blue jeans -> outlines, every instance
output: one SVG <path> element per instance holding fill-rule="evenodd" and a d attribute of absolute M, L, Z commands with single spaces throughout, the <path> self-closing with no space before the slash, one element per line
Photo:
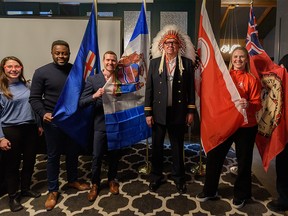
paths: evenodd
<path fill-rule="evenodd" d="M 44 130 L 47 149 L 47 168 L 48 190 L 50 192 L 59 191 L 59 182 L 60 162 L 60 158 L 61 154 L 66 154 L 66 162 L 67 178 L 68 182 L 73 182 L 77 181 L 78 175 L 78 169 L 77 171 L 78 164 L 79 146 L 68 136 L 58 127 L 52 123 L 43 123 Z"/>

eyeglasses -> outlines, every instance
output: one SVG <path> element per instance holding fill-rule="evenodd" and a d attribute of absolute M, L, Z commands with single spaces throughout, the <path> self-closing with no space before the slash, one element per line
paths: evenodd
<path fill-rule="evenodd" d="M 168 46 L 170 45 L 174 46 L 180 44 L 176 41 L 168 41 L 163 43 Z"/>
<path fill-rule="evenodd" d="M 23 67 L 19 65 L 14 65 L 16 66 L 10 65 L 5 65 L 4 67 L 5 69 L 9 69 L 9 70 L 13 69 L 13 68 L 17 70 L 21 70 Z"/>

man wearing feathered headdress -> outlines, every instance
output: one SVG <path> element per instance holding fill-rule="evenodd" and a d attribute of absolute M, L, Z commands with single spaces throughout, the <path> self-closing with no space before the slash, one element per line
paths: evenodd
<path fill-rule="evenodd" d="M 171 145 L 173 166 L 172 170 L 172 176 L 178 192 L 181 193 L 186 193 L 185 176 L 185 172 L 183 156 L 185 125 L 190 125 L 193 121 L 193 114 L 196 109 L 195 103 L 194 82 L 194 74 L 195 60 L 196 56 L 194 47 L 188 35 L 182 31 L 175 25 L 168 25 L 161 30 L 153 40 L 151 52 L 153 58 L 150 62 L 149 70 L 146 84 L 145 103 L 145 109 L 146 121 L 149 127 L 152 127 L 152 167 L 151 178 L 149 186 L 149 190 L 155 192 L 161 184 L 163 179 L 163 147 L 165 135 L 167 129 Z"/>

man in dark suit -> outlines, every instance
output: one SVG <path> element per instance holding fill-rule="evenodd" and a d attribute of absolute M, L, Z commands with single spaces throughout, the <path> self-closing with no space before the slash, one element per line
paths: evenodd
<path fill-rule="evenodd" d="M 106 82 L 113 74 L 116 68 L 117 64 L 117 55 L 111 51 L 107 51 L 103 56 L 103 63 L 104 69 L 99 73 L 93 76 L 88 77 L 85 87 L 81 96 L 79 102 L 80 107 L 84 107 L 93 104 L 94 108 L 94 128 L 93 149 L 92 172 L 92 187 L 88 195 L 88 200 L 92 202 L 97 198 L 101 181 L 100 177 L 101 173 L 102 159 L 108 148 L 107 143 L 106 127 L 105 122 L 105 118 L 102 100 L 102 96 L 104 93 L 104 86 Z M 110 192 L 115 195 L 119 193 L 119 184 L 116 178 L 118 166 L 119 156 L 119 150 L 110 150 L 108 153 L 109 166 L 108 175 L 108 180 Z"/>
<path fill-rule="evenodd" d="M 152 127 L 152 164 L 151 181 L 149 185 L 149 190 L 155 192 L 161 184 L 163 177 L 163 146 L 165 135 L 167 129 L 171 145 L 172 159 L 173 166 L 172 171 L 172 176 L 178 192 L 181 193 L 186 193 L 185 176 L 185 170 L 183 156 L 184 141 L 185 125 L 190 125 L 193 121 L 193 114 L 195 110 L 194 75 L 194 65 L 192 60 L 196 61 L 194 47 L 189 37 L 174 25 L 170 25 L 163 28 L 153 41 L 152 50 L 152 54 L 153 58 L 150 63 L 146 86 L 145 101 L 145 109 L 146 121 L 149 127 Z"/>

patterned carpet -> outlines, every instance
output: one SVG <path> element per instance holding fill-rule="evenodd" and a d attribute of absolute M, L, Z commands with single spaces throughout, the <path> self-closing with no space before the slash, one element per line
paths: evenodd
<path fill-rule="evenodd" d="M 148 192 L 148 176 L 144 174 L 139 173 L 139 168 L 145 164 L 146 152 L 146 143 L 139 143 L 130 148 L 123 150 L 119 169 L 120 195 L 112 195 L 108 190 L 105 166 L 102 173 L 103 177 L 100 194 L 94 203 L 87 201 L 87 191 L 77 191 L 73 189 L 68 189 L 65 181 L 66 177 L 64 161 L 61 162 L 61 170 L 60 181 L 61 195 L 55 209 L 49 212 L 44 209 L 44 203 L 47 197 L 46 168 L 46 162 L 44 154 L 37 155 L 37 162 L 33 179 L 33 189 L 40 191 L 43 195 L 38 199 L 28 198 L 23 198 L 21 201 L 24 207 L 22 211 L 14 213 L 10 212 L 8 205 L 8 199 L 7 195 L 0 197 L 0 216 L 49 215 L 66 216 L 83 215 L 119 215 L 128 216 L 132 215 L 147 216 L 183 216 L 194 215 L 198 216 L 219 215 L 231 215 L 235 216 L 242 215 L 267 215 L 281 215 L 270 211 L 266 208 L 266 204 L 273 198 L 271 196 L 253 175 L 253 196 L 244 207 L 238 210 L 231 207 L 231 203 L 233 196 L 233 184 L 235 177 L 230 173 L 229 168 L 236 164 L 235 155 L 232 149 L 228 154 L 220 181 L 218 194 L 221 197 L 217 200 L 200 203 L 194 197 L 202 190 L 204 178 L 193 174 L 191 170 L 199 161 L 199 144 L 185 144 L 185 159 L 187 183 L 187 193 L 182 195 L 178 194 L 170 175 L 170 170 L 171 166 L 169 145 L 165 145 L 165 173 L 167 178 L 165 183 L 158 189 L 157 193 Z M 89 182 L 90 176 L 91 160 L 91 156 L 81 156 L 79 159 L 79 169 L 80 179 Z M 204 161 L 206 157 L 202 157 Z"/>

